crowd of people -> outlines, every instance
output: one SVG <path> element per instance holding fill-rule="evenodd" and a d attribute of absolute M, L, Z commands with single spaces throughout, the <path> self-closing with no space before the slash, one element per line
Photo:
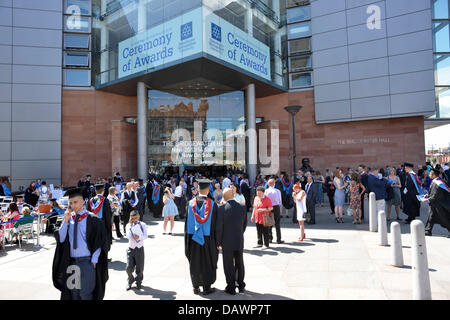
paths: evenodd
<path fill-rule="evenodd" d="M 69 189 L 66 193 L 69 208 L 64 210 L 52 196 L 44 181 L 33 181 L 27 189 L 22 200 L 18 199 L 11 204 L 5 219 L 16 220 L 21 213 L 17 204 L 29 204 L 31 208 L 43 203 L 49 203 L 52 214 L 46 220 L 46 232 L 55 232 L 57 243 L 53 267 L 54 284 L 62 293 L 61 297 L 65 299 L 102 299 L 108 277 L 108 253 L 113 243 L 113 231 L 117 238 L 127 237 L 129 244 L 127 255 L 127 291 L 135 281 L 137 288 L 141 288 L 144 268 L 144 241 L 147 237 L 147 228 L 143 220 L 147 208 L 154 219 L 163 219 L 161 234 L 172 235 L 176 221 L 183 221 L 185 232 L 185 253 L 189 263 L 194 294 L 209 294 L 215 290 L 211 286 L 215 282 L 218 254 L 222 250 L 224 272 L 227 280 L 226 293 L 244 292 L 245 285 L 244 278 L 245 271 L 243 258 L 244 236 L 250 211 L 250 221 L 256 224 L 256 247 L 267 249 L 271 243 L 283 244 L 280 219 L 292 217 L 292 222 L 298 224 L 300 233 L 297 241 L 302 242 L 306 239 L 305 224 L 311 225 L 316 224 L 316 207 L 325 205 L 324 194 L 328 196 L 331 212 L 337 224 L 345 223 L 345 213 L 353 218 L 353 224 L 364 223 L 364 202 L 372 191 L 375 195 L 377 211 L 386 210 L 388 222 L 394 206 L 397 221 L 402 221 L 401 212 L 406 215 L 405 223 L 410 223 L 420 215 L 421 203 L 429 203 L 430 209 L 425 230 L 427 235 L 431 235 L 434 224 L 439 224 L 450 231 L 450 191 L 448 187 L 450 176 L 449 164 L 432 166 L 429 162 L 415 173 L 413 164 L 405 163 L 398 167 L 370 168 L 360 164 L 357 168 L 336 168 L 333 172 L 327 168 L 324 174 L 305 165 L 292 176 L 283 171 L 279 176 L 257 176 L 252 185 L 244 172 L 231 170 L 222 176 L 213 177 L 185 171 L 182 175 L 150 175 L 145 183 L 142 179 L 125 182 L 118 171 L 113 178 L 101 178 L 92 183 L 90 174 L 80 180 L 76 188 Z M 64 272 L 70 264 L 77 264 L 82 271 L 82 290 L 68 288 L 64 283 L 68 276 Z"/>

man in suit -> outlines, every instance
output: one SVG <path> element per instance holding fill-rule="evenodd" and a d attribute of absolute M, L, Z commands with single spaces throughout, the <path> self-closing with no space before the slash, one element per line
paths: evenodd
<path fill-rule="evenodd" d="M 364 165 L 360 165 L 358 169 L 360 176 L 360 180 L 366 191 L 361 195 L 361 220 L 364 220 L 364 200 L 366 196 L 366 193 L 368 196 L 368 175 L 366 171 L 366 166 Z"/>
<path fill-rule="evenodd" d="M 306 198 L 306 202 L 307 212 L 310 216 L 310 220 L 308 224 L 315 224 L 315 207 L 317 195 L 317 190 L 316 185 L 314 182 L 313 177 L 312 175 L 308 175 L 307 180 L 306 187 L 305 185 Z"/>
<path fill-rule="evenodd" d="M 226 188 L 223 193 L 223 197 L 227 204 L 219 207 L 217 234 L 218 249 L 222 248 L 224 272 L 226 277 L 227 286 L 225 292 L 232 295 L 236 294 L 235 290 L 236 286 L 236 281 L 240 293 L 244 293 L 245 284 L 244 279 L 245 271 L 243 258 L 244 238 L 244 234 L 247 224 L 247 219 L 246 208 L 234 200 L 233 193 L 230 188 Z"/>

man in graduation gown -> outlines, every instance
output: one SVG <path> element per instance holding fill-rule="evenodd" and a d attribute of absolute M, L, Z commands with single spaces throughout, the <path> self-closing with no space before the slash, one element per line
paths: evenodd
<path fill-rule="evenodd" d="M 122 204 L 122 218 L 123 222 L 124 234 L 126 234 L 126 226 L 129 221 L 130 216 L 130 212 L 136 208 L 139 202 L 137 195 L 132 189 L 133 184 L 129 182 L 129 183 L 126 184 L 126 190 L 123 191 L 121 195 L 120 203 Z"/>
<path fill-rule="evenodd" d="M 84 200 L 81 188 L 75 188 L 67 191 L 65 195 L 69 197 L 69 209 L 65 211 L 64 220 L 59 230 L 55 232 L 56 244 L 56 248 L 53 261 L 52 272 L 53 283 L 56 288 L 61 291 L 61 300 L 103 300 L 105 292 L 105 285 L 108 279 L 107 244 L 106 232 L 105 227 L 101 219 L 84 208 Z"/>
<path fill-rule="evenodd" d="M 149 213 L 152 212 L 152 198 L 153 184 L 152 179 L 148 179 L 145 188 L 146 197 L 147 201 L 147 205 L 148 207 Z"/>
<path fill-rule="evenodd" d="M 417 200 L 417 195 L 421 195 L 421 182 L 413 170 L 413 164 L 409 163 L 405 163 L 404 165 L 406 173 L 405 187 L 404 192 L 404 210 L 403 210 L 408 217 L 405 222 L 408 224 L 417 217 L 420 216 L 420 203 L 418 199 Z"/>
<path fill-rule="evenodd" d="M 251 200 L 251 192 L 249 180 L 247 175 L 244 175 L 243 179 L 242 179 L 240 184 L 241 192 L 245 199 L 246 204 L 246 208 L 247 212 L 249 211 L 252 205 Z"/>
<path fill-rule="evenodd" d="M 162 217 L 163 203 L 163 192 L 162 187 L 157 180 L 156 182 L 155 180 L 151 196 L 152 208 L 154 218 L 158 218 Z"/>
<path fill-rule="evenodd" d="M 108 253 L 112 244 L 112 212 L 110 203 L 108 199 L 104 195 L 104 183 L 95 185 L 96 192 L 96 196 L 92 198 L 88 201 L 87 210 L 93 213 L 102 220 L 105 227 L 106 232 L 107 244 L 106 242 L 107 248 Z"/>
<path fill-rule="evenodd" d="M 200 286 L 202 286 L 204 295 L 212 293 L 216 290 L 210 286 L 216 281 L 216 273 L 218 257 L 218 243 L 216 237 L 216 232 L 218 208 L 214 201 L 208 197 L 210 180 L 206 179 L 199 179 L 199 195 L 189 202 L 188 211 L 185 222 L 185 254 L 189 262 L 191 279 L 194 290 L 194 294 L 200 294 Z"/>
<path fill-rule="evenodd" d="M 428 219 L 425 228 L 425 234 L 431 237 L 434 224 L 439 224 L 450 232 L 450 190 L 448 186 L 445 182 L 439 175 L 439 171 L 433 168 L 430 173 L 430 177 L 433 179 L 430 187 L 429 194 L 427 200 L 429 202 L 430 208 Z"/>

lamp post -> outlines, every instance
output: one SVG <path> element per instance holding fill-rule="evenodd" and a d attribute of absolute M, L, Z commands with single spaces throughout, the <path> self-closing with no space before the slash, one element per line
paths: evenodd
<path fill-rule="evenodd" d="M 296 170 L 296 151 L 295 132 L 295 115 L 299 112 L 302 107 L 303 106 L 297 105 L 293 105 L 295 106 L 287 106 L 284 108 L 287 112 L 291 114 L 292 118 L 293 138 L 293 170 L 295 176 Z"/>

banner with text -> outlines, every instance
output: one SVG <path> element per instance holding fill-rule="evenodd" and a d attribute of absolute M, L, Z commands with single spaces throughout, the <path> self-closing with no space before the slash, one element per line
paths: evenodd
<path fill-rule="evenodd" d="M 270 63 L 270 48 L 266 45 L 254 38 L 225 20 L 214 14 L 206 8 L 204 8 L 204 29 L 203 50 L 207 53 L 231 64 L 268 80 L 271 80 Z"/>
<path fill-rule="evenodd" d="M 198 8 L 138 34 L 119 43 L 118 50 L 118 58 L 119 78 L 150 69 L 202 52 L 202 7 Z"/>

